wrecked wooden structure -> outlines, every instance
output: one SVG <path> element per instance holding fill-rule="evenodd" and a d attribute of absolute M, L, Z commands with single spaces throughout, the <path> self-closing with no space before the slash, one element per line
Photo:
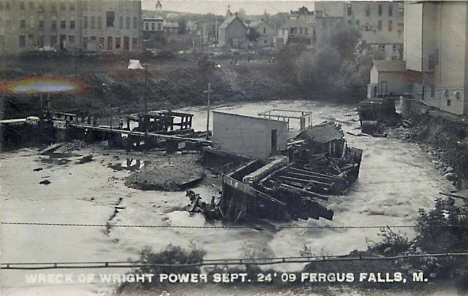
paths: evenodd
<path fill-rule="evenodd" d="M 398 113 L 396 113 L 394 98 L 376 98 L 368 99 L 361 101 L 358 105 L 357 109 L 362 132 L 365 133 L 372 134 L 380 132 L 382 125 L 386 124 L 391 123 L 400 118 Z"/>
<path fill-rule="evenodd" d="M 332 221 L 333 211 L 325 207 L 329 195 L 337 195 L 345 193 L 358 177 L 363 150 L 347 147 L 341 127 L 333 122 L 327 122 L 306 129 L 290 142 L 289 148 L 283 151 L 284 156 L 276 156 L 274 160 L 267 162 L 260 160 L 254 160 L 234 171 L 222 177 L 222 194 L 219 206 L 223 218 L 234 223 L 247 220 L 264 219 L 280 220 L 315 219 L 324 218 Z"/>

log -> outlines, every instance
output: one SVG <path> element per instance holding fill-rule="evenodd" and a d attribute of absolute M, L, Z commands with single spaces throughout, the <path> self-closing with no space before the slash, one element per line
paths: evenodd
<path fill-rule="evenodd" d="M 328 197 L 324 195 L 306 190 L 292 186 L 293 185 L 281 184 L 280 187 L 288 191 L 292 191 L 298 194 L 304 194 L 313 197 L 319 198 L 319 199 L 327 201 L 328 199 Z"/>
<path fill-rule="evenodd" d="M 468 197 L 461 196 L 459 195 L 451 194 L 440 192 L 438 193 L 445 196 L 453 197 L 451 198 L 457 198 L 465 200 L 465 201 L 468 200 Z"/>
<path fill-rule="evenodd" d="M 334 183 L 327 183 L 313 180 L 307 179 L 302 179 L 290 177 L 284 176 L 279 175 L 278 178 L 294 181 L 302 183 L 311 183 L 324 186 L 330 186 Z"/>

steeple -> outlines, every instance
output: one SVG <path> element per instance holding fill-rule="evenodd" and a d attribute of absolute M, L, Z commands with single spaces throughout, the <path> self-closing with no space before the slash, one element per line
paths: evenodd
<path fill-rule="evenodd" d="M 230 9 L 230 5 L 228 5 L 227 13 L 226 14 L 226 18 L 232 16 L 232 13 Z"/>
<path fill-rule="evenodd" d="M 162 5 L 160 1 L 158 0 L 156 6 L 156 11 L 160 16 L 162 9 Z"/>

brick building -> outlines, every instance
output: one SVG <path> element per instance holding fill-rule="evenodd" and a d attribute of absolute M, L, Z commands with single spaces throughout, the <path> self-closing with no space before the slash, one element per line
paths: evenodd
<path fill-rule="evenodd" d="M 14 54 L 26 51 L 39 50 L 54 50 L 65 49 L 72 52 L 76 52 L 80 50 L 89 51 L 98 51 L 115 52 L 139 50 L 141 41 L 141 1 L 129 0 L 56 0 L 49 1 L 41 0 L 0 0 L 0 54 Z"/>

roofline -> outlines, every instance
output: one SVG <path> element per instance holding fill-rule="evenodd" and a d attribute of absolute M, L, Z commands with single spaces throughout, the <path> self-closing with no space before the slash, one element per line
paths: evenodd
<path fill-rule="evenodd" d="M 228 115 L 236 116 L 244 118 L 248 118 L 261 120 L 270 121 L 283 123 L 287 125 L 287 122 L 285 121 L 260 117 L 251 116 L 238 114 L 226 112 L 214 110 L 213 109 L 212 113 L 217 113 L 221 114 Z"/>

